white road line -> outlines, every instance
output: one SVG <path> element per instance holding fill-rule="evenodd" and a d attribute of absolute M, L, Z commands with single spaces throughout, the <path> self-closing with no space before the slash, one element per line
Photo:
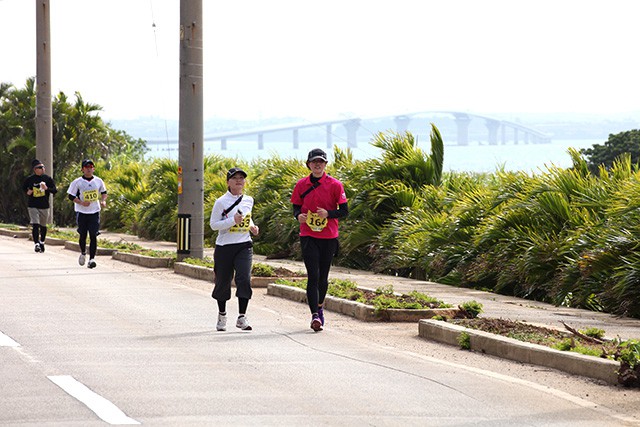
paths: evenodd
<path fill-rule="evenodd" d="M 104 421 L 112 425 L 133 424 L 140 424 L 139 422 L 127 416 L 116 406 L 108 400 L 97 394 L 70 376 L 66 375 L 48 376 L 49 379 L 70 395 L 84 404 Z"/>
<path fill-rule="evenodd" d="M 0 331 L 0 346 L 7 347 L 19 347 L 20 345 L 15 341 L 8 336 L 4 334 Z"/>

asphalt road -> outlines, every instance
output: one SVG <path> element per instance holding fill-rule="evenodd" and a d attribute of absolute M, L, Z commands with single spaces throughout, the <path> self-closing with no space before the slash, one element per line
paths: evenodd
<path fill-rule="evenodd" d="M 216 309 L 208 283 L 183 277 L 166 270 L 150 270 L 99 256 L 96 270 L 78 266 L 77 253 L 50 245 L 44 254 L 35 253 L 29 241 L 0 237 L 0 425 L 85 425 L 124 424 L 173 425 L 411 425 L 458 426 L 635 425 L 639 419 L 639 392 L 607 386 L 564 374 L 466 352 L 417 339 L 417 324 L 369 324 L 328 312 L 326 330 L 316 334 L 309 327 L 306 306 L 266 295 L 265 289 L 256 289 L 247 314 L 255 330 L 248 332 L 239 331 L 231 321 L 227 332 L 215 332 Z M 238 310 L 236 300 L 229 302 L 230 320 Z"/>

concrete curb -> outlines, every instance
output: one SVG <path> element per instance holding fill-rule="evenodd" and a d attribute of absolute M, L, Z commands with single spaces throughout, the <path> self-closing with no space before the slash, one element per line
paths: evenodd
<path fill-rule="evenodd" d="M 80 250 L 79 243 L 75 242 L 65 241 L 64 244 L 64 248 L 78 252 L 80 252 Z M 106 255 L 113 255 L 113 253 L 117 251 L 115 249 L 105 248 L 98 247 L 97 250 L 96 254 L 97 256 Z"/>
<path fill-rule="evenodd" d="M 168 257 L 154 257 L 138 254 L 123 252 L 116 251 L 112 254 L 112 258 L 119 261 L 127 262 L 133 264 L 142 266 L 148 268 L 171 268 L 173 263 L 173 259 Z"/>
<path fill-rule="evenodd" d="M 56 246 L 64 246 L 66 241 L 67 240 L 56 238 L 47 237 L 46 240 L 45 244 L 47 245 Z"/>
<path fill-rule="evenodd" d="M 617 372 L 620 367 L 619 362 L 608 359 L 594 357 L 571 352 L 556 350 L 545 346 L 523 342 L 510 338 L 443 322 L 427 319 L 421 319 L 418 325 L 418 333 L 420 337 L 459 347 L 458 339 L 463 332 L 470 336 L 470 349 L 476 351 L 516 361 L 557 369 L 561 371 L 604 381 L 609 384 L 618 384 L 618 376 Z"/>
<path fill-rule="evenodd" d="M 204 280 L 209 282 L 213 282 L 214 276 L 213 272 L 213 268 L 203 266 L 199 266 L 186 263 L 182 262 L 174 262 L 174 273 L 183 275 L 200 280 Z"/>
<path fill-rule="evenodd" d="M 214 272 L 212 267 L 199 266 L 181 262 L 177 262 L 173 265 L 175 274 L 180 274 L 200 280 L 204 280 L 213 283 L 214 277 Z M 274 277 L 252 276 L 251 281 L 252 288 L 267 288 L 269 284 L 273 283 L 282 277 Z M 281 279 L 291 280 L 295 278 L 285 277 Z"/>
<path fill-rule="evenodd" d="M 324 306 L 326 310 L 333 311 L 353 317 L 359 320 L 370 322 L 390 321 L 391 322 L 416 322 L 421 319 L 433 317 L 439 315 L 450 317 L 454 317 L 458 309 L 429 309 L 425 310 L 409 309 L 389 309 L 376 311 L 374 307 L 358 302 L 346 300 L 327 295 Z M 300 288 L 272 283 L 267 286 L 267 294 L 303 303 L 307 303 L 306 291 Z"/>
<path fill-rule="evenodd" d="M 0 235 L 16 238 L 30 238 L 28 237 L 32 235 L 30 231 L 12 230 L 0 228 Z"/>
<path fill-rule="evenodd" d="M 0 228 L 0 235 L 5 236 L 16 238 L 25 238 L 30 241 L 33 241 L 32 235 L 31 231 L 19 230 L 11 230 Z M 52 237 L 46 237 L 46 245 L 56 246 L 60 246 L 64 245 L 65 240 Z"/>

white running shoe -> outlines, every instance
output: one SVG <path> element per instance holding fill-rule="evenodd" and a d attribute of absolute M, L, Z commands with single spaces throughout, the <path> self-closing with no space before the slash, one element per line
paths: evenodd
<path fill-rule="evenodd" d="M 236 327 L 241 329 L 242 330 L 249 331 L 253 329 L 250 325 L 246 316 L 242 315 L 243 316 L 239 316 L 236 323 Z"/>
<path fill-rule="evenodd" d="M 96 263 L 94 259 L 90 259 L 88 263 L 88 268 L 92 269 L 96 267 Z"/>
<path fill-rule="evenodd" d="M 86 257 L 85 254 L 81 254 L 79 257 L 78 262 L 80 266 L 84 266 Z"/>
<path fill-rule="evenodd" d="M 216 330 L 219 331 L 226 331 L 226 328 L 227 318 L 226 314 L 218 314 L 218 318 L 216 326 Z"/>

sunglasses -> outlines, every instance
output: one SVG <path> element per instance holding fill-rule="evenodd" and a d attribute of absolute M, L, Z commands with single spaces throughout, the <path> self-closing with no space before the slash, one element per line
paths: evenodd
<path fill-rule="evenodd" d="M 44 166 L 42 165 L 38 166 L 36 166 L 35 169 L 44 169 Z"/>

